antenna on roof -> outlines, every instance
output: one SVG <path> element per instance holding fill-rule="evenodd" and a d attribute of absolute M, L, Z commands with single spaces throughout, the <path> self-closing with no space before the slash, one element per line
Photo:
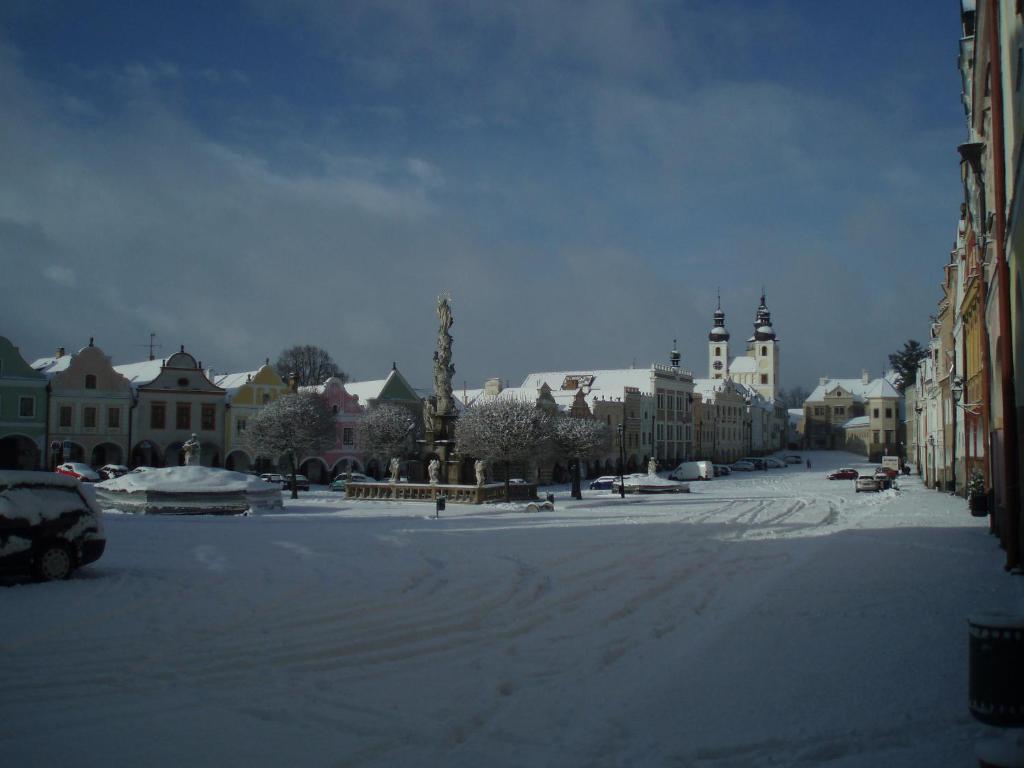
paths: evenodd
<path fill-rule="evenodd" d="M 148 359 L 152 361 L 155 359 L 154 350 L 162 347 L 162 345 L 155 342 L 156 334 L 151 332 L 150 335 L 150 339 L 148 344 L 139 345 L 137 346 L 148 347 L 149 351 Z"/>

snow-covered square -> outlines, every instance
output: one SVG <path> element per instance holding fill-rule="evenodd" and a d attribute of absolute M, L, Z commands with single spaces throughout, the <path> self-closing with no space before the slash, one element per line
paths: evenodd
<path fill-rule="evenodd" d="M 325 489 L 302 495 L 273 514 L 231 517 L 106 515 L 107 553 L 68 582 L 12 585 L 0 590 L 0 650 L 5 659 L 0 714 L 0 763 L 7 766 L 77 765 L 86 766 L 700 766 L 965 766 L 983 729 L 967 709 L 967 616 L 1017 606 L 1020 586 L 1001 571 L 1002 558 L 985 520 L 971 519 L 963 500 L 924 489 L 916 477 L 901 478 L 899 491 L 855 494 L 853 481 L 827 481 L 826 470 L 863 461 L 846 453 L 811 453 L 812 469 L 797 466 L 692 483 L 689 495 L 619 497 L 607 491 L 585 491 L 582 502 L 559 490 L 554 510 L 528 514 L 519 506 L 449 506 L 438 520 L 431 504 L 350 501 Z"/>

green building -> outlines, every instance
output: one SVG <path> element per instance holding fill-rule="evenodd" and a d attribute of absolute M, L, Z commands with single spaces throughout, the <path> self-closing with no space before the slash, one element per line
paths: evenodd
<path fill-rule="evenodd" d="M 0 469 L 17 469 L 28 470 L 44 468 L 46 463 L 47 381 L 46 376 L 32 369 L 14 345 L 6 337 L 0 336 Z"/>

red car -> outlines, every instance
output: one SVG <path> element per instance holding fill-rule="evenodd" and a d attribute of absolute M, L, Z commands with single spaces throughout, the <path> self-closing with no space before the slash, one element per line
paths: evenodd
<path fill-rule="evenodd" d="M 879 466 L 875 471 L 875 476 L 884 475 L 890 479 L 894 479 L 898 477 L 899 473 L 897 470 L 890 467 Z"/>
<path fill-rule="evenodd" d="M 827 475 L 827 479 L 831 480 L 846 479 L 857 479 L 859 475 L 855 469 L 849 468 L 842 468 Z"/>
<path fill-rule="evenodd" d="M 60 465 L 55 469 L 56 473 L 74 478 L 83 482 L 99 482 L 102 477 L 87 464 L 76 462 L 68 462 Z"/>

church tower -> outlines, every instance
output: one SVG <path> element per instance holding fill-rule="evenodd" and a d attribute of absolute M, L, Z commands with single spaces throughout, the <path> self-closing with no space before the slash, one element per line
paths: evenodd
<path fill-rule="evenodd" d="M 721 308 L 720 293 L 717 308 L 714 314 L 714 325 L 709 334 L 709 354 L 708 377 L 712 379 L 723 379 L 728 376 L 729 360 L 729 343 L 730 335 L 724 325 L 725 315 Z"/>
<path fill-rule="evenodd" d="M 747 355 L 754 358 L 756 362 L 756 377 L 752 385 L 764 398 L 771 400 L 776 398 L 779 382 L 779 357 L 778 340 L 772 326 L 771 315 L 766 305 L 765 294 L 763 290 L 754 323 L 754 333 L 747 341 Z"/>

